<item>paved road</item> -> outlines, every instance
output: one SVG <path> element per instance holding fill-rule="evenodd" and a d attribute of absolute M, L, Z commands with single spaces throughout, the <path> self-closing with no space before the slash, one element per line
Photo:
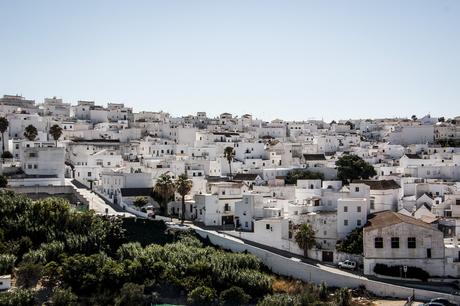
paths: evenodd
<path fill-rule="evenodd" d="M 89 209 L 94 210 L 97 214 L 118 215 L 128 217 L 134 217 L 134 215 L 128 212 L 124 211 L 118 206 L 103 198 L 97 194 L 90 190 L 84 185 L 75 180 L 68 182 L 75 187 L 77 192 L 87 200 L 89 204 Z"/>

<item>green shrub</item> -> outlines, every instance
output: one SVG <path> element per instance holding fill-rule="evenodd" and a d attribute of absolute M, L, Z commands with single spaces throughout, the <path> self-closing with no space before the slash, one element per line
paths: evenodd
<path fill-rule="evenodd" d="M 350 306 L 352 301 L 351 293 L 350 292 L 348 288 L 341 288 L 336 292 L 335 301 L 335 305 L 338 306 Z"/>
<path fill-rule="evenodd" d="M 405 276 L 408 278 L 412 278 L 419 279 L 423 281 L 427 281 L 430 276 L 428 272 L 418 267 L 408 266 L 405 274 L 402 265 L 390 266 L 383 264 L 376 264 L 373 269 L 374 273 L 387 276 L 398 277 Z"/>
<path fill-rule="evenodd" d="M 363 228 L 361 227 L 355 229 L 347 235 L 345 239 L 341 241 L 338 242 L 336 246 L 337 250 L 337 251 L 342 252 L 353 254 L 359 254 L 357 255 L 363 254 Z"/>
<path fill-rule="evenodd" d="M 328 287 L 326 283 L 322 281 L 318 289 L 318 295 L 319 299 L 323 301 L 327 299 L 328 295 Z"/>
<path fill-rule="evenodd" d="M 122 288 L 121 287 L 120 293 L 116 299 L 115 300 L 115 305 L 118 306 L 127 305 L 125 306 L 136 305 L 145 305 L 146 301 L 146 299 L 144 293 L 144 287 L 145 286 L 132 283 L 125 283 Z"/>
<path fill-rule="evenodd" d="M 299 306 L 299 297 L 295 295 L 283 294 L 276 294 L 272 295 L 268 295 L 266 296 L 261 300 L 257 303 L 257 306 Z"/>
<path fill-rule="evenodd" d="M 246 294 L 243 289 L 239 287 L 234 286 L 221 292 L 220 297 L 220 304 L 223 305 L 242 305 L 248 303 L 250 299 L 250 295 Z"/>
<path fill-rule="evenodd" d="M 78 297 L 72 292 L 70 288 L 65 289 L 57 288 L 53 291 L 53 293 L 51 297 L 51 301 L 53 306 L 69 306 L 76 305 L 77 303 Z"/>
<path fill-rule="evenodd" d="M 187 300 L 187 302 L 191 305 L 201 306 L 202 305 L 215 305 L 216 303 L 216 293 L 214 289 L 204 286 L 199 286 L 191 291 L 188 295 Z"/>
<path fill-rule="evenodd" d="M 32 291 L 30 290 L 19 288 L 11 292 L 1 293 L 0 296 L 0 305 L 3 306 L 32 306 L 36 304 L 35 298 Z"/>
<path fill-rule="evenodd" d="M 0 257 L 0 275 L 9 274 L 11 274 L 12 270 L 13 267 L 17 257 L 11 254 L 1 254 Z"/>
<path fill-rule="evenodd" d="M 42 276 L 43 270 L 43 266 L 39 264 L 29 263 L 24 263 L 19 266 L 16 272 L 17 285 L 21 287 L 30 288 L 35 286 L 38 282 Z"/>

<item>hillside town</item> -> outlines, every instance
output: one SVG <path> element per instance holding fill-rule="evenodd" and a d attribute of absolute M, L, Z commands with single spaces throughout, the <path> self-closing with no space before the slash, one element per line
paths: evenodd
<path fill-rule="evenodd" d="M 191 115 L 176 117 L 162 111 L 136 111 L 122 103 L 109 103 L 105 106 L 92 101 L 78 101 L 75 105 L 56 97 L 36 101 L 17 95 L 5 95 L 0 99 L 1 173 L 4 185 L 17 192 L 59 194 L 71 189 L 75 194 L 74 204 L 87 205 L 99 214 L 132 215 L 140 218 L 178 220 L 198 227 L 216 230 L 252 243 L 329 264 L 351 263 L 365 275 L 383 277 L 382 267 L 397 271 L 395 277 L 411 271 L 415 279 L 422 273 L 427 278 L 460 278 L 460 117 L 448 118 L 426 115 L 418 117 L 370 119 L 285 121 L 279 118 L 268 122 L 257 118 L 255 114 L 234 114 L 225 112 L 213 118 L 201 111 Z M 176 188 L 177 179 L 186 182 Z"/>

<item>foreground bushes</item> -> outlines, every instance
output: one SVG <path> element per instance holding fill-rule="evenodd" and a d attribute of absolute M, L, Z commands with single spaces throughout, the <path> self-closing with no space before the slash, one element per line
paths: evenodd
<path fill-rule="evenodd" d="M 114 218 L 96 215 L 92 212 L 77 212 L 65 200 L 52 198 L 36 201 L 8 192 L 0 192 L 0 273 L 15 273 L 17 285 L 24 288 L 33 288 L 38 284 L 53 288 L 52 301 L 56 304 L 88 303 L 93 304 L 118 304 L 123 305 L 134 302 L 139 305 L 151 303 L 153 299 L 158 300 L 162 297 L 176 297 L 189 298 L 190 303 L 217 303 L 220 296 L 227 306 L 237 301 L 241 303 L 250 300 L 255 300 L 271 292 L 272 285 L 270 276 L 262 271 L 261 262 L 252 255 L 227 253 L 213 247 L 204 247 L 201 241 L 189 233 L 180 233 L 172 237 L 165 233 L 165 223 L 156 221 Z M 28 300 L 30 291 L 18 291 L 15 296 L 9 295 L 11 300 L 17 299 Z M 160 244 L 147 244 L 152 241 Z M 149 233 L 142 236 L 142 231 Z"/>

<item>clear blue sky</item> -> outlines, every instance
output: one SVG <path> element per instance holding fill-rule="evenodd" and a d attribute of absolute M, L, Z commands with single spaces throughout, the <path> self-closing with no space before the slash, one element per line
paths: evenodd
<path fill-rule="evenodd" d="M 219 1 L 149 1 L 82 1 L 41 1 L 0 0 L 0 94 L 19 94 L 41 101 L 44 97 L 57 96 L 68 102 L 89 99 L 101 104 L 109 102 L 124 102 L 137 110 L 164 110 L 178 116 L 205 110 L 212 115 L 227 111 L 240 115 L 249 112 L 260 118 L 306 119 L 313 118 L 337 119 L 421 115 L 425 114 L 453 116 L 460 115 L 460 1 L 392 1 L 388 0 L 376 1 L 269 1 L 265 0 Z"/>

